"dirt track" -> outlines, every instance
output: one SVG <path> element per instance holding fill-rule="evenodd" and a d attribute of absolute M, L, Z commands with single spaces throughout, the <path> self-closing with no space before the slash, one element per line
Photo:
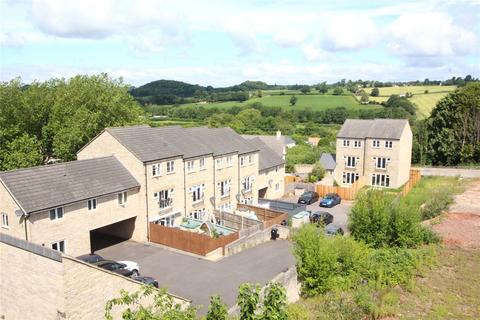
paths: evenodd
<path fill-rule="evenodd" d="M 456 196 L 454 204 L 450 208 L 449 212 L 439 217 L 430 220 L 429 223 L 435 231 L 436 231 L 442 236 L 444 244 L 450 246 L 459 246 L 467 248 L 480 248 L 480 179 L 466 185 L 466 189 L 463 193 Z"/>

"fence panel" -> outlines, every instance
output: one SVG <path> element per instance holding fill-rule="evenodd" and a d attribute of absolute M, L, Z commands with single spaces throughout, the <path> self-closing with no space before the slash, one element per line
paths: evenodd
<path fill-rule="evenodd" d="M 156 243 L 171 247 L 180 250 L 200 255 L 207 255 L 208 253 L 221 247 L 224 249 L 225 245 L 239 239 L 238 231 L 229 235 L 218 237 L 220 238 L 212 238 L 206 235 L 182 230 L 175 228 L 167 227 L 152 223 L 150 223 L 150 241 Z"/>
<path fill-rule="evenodd" d="M 421 174 L 420 170 L 416 169 L 411 169 L 410 171 L 409 178 L 408 182 L 405 184 L 402 190 L 402 196 L 404 196 L 410 192 L 413 188 L 421 179 Z"/>
<path fill-rule="evenodd" d="M 331 186 L 322 185 L 318 184 L 316 186 L 316 191 L 320 196 L 324 196 L 328 193 L 337 193 L 342 199 L 347 200 L 354 200 L 358 192 L 365 184 L 365 177 L 360 177 L 356 182 L 351 185 L 351 187 Z"/>

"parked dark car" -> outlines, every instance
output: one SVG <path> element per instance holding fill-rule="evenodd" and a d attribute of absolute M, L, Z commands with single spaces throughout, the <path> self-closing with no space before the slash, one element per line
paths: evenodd
<path fill-rule="evenodd" d="M 327 212 L 322 211 L 318 211 L 310 215 L 310 222 L 313 223 L 327 225 L 333 222 L 334 218 L 333 215 Z"/>
<path fill-rule="evenodd" d="M 135 273 L 132 271 L 127 269 L 125 264 L 118 262 L 110 260 L 105 260 L 94 263 L 93 264 L 99 267 L 110 271 L 116 273 L 129 277 L 133 275 Z"/>
<path fill-rule="evenodd" d="M 81 260 L 81 261 L 89 263 L 95 263 L 100 261 L 104 261 L 105 259 L 99 255 L 95 254 L 87 254 L 79 256 L 78 255 L 77 259 Z"/>
<path fill-rule="evenodd" d="M 330 194 L 326 194 L 320 202 L 319 205 L 322 207 L 328 207 L 330 208 L 336 205 L 341 203 L 341 198 L 338 194 L 334 193 L 328 193 Z"/>
<path fill-rule="evenodd" d="M 325 233 L 328 235 L 343 235 L 344 233 L 343 229 L 342 228 L 338 226 L 333 224 L 330 224 L 325 227 Z"/>
<path fill-rule="evenodd" d="M 298 202 L 300 204 L 311 204 L 319 200 L 319 196 L 317 192 L 312 191 L 308 191 L 304 193 L 299 197 Z"/>
<path fill-rule="evenodd" d="M 135 276 L 131 279 L 138 281 L 147 285 L 151 285 L 157 288 L 159 287 L 158 285 L 158 281 L 155 279 L 151 277 L 145 276 Z"/>

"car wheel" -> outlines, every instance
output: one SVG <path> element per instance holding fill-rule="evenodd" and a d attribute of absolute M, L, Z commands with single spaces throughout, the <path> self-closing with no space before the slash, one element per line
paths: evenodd
<path fill-rule="evenodd" d="M 132 277 L 136 277 L 139 276 L 139 272 L 137 270 L 133 270 L 132 275 Z"/>

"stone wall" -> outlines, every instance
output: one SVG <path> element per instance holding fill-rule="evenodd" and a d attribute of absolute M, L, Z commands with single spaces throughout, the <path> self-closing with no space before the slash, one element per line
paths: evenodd
<path fill-rule="evenodd" d="M 271 232 L 272 228 L 277 228 L 279 232 L 279 239 L 288 239 L 290 232 L 289 228 L 283 226 L 275 225 L 271 227 L 255 233 L 246 237 L 241 238 L 225 246 L 225 256 L 229 256 L 240 252 L 244 250 L 258 245 L 271 240 Z"/>

